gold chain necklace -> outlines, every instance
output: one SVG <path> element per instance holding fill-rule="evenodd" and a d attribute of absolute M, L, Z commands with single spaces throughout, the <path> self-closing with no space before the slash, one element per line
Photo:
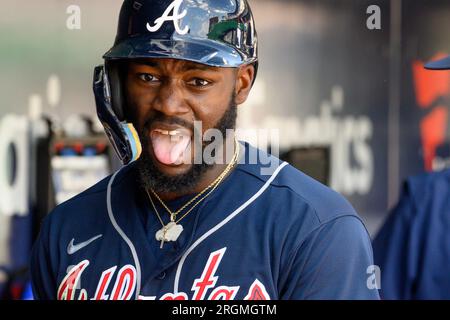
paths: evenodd
<path fill-rule="evenodd" d="M 175 212 L 172 212 L 157 194 L 151 189 L 154 196 L 158 199 L 161 204 L 169 213 L 171 221 L 166 226 L 156 208 L 156 207 L 150 194 L 146 191 L 153 208 L 162 226 L 162 228 L 156 232 L 155 237 L 157 241 L 161 241 L 160 248 L 162 248 L 165 241 L 176 241 L 183 230 L 183 226 L 178 224 L 181 220 L 189 214 L 192 210 L 215 190 L 225 177 L 231 170 L 237 162 L 239 151 L 239 143 L 235 140 L 236 151 L 235 152 L 232 159 L 225 169 L 215 180 L 192 199 Z M 204 194 L 206 194 L 192 206 L 182 217 L 175 221 L 177 215 L 197 199 Z M 205 192 L 209 190 L 209 192 Z"/>
<path fill-rule="evenodd" d="M 154 195 L 169 214 L 171 218 L 171 221 L 175 221 L 177 215 L 190 205 L 192 203 L 204 194 L 208 190 L 211 188 L 213 189 L 207 194 L 208 196 L 215 188 L 223 179 L 229 172 L 232 169 L 236 162 L 239 154 L 239 143 L 235 140 L 235 148 L 236 150 L 230 162 L 222 173 L 209 185 L 198 194 L 179 209 L 174 212 L 172 212 L 164 202 L 152 188 L 151 191 L 153 195 Z M 194 207 L 206 197 L 199 200 L 194 206 Z M 177 222 L 181 220 L 186 214 L 177 221 Z"/>
<path fill-rule="evenodd" d="M 171 221 L 166 226 L 160 216 L 152 199 L 150 195 L 147 190 L 147 192 L 148 196 L 155 212 L 159 220 L 163 227 L 159 230 L 156 232 L 155 237 L 157 241 L 161 241 L 160 249 L 162 249 L 165 241 L 176 241 L 176 240 L 179 236 L 183 230 L 183 227 L 180 225 L 176 225 L 176 223 Z M 169 232 L 170 229 L 170 234 Z"/>

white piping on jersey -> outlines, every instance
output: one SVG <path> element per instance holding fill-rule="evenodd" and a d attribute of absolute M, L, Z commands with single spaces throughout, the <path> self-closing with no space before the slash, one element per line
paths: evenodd
<path fill-rule="evenodd" d="M 222 227 L 237 215 L 241 212 L 249 205 L 257 199 L 268 187 L 276 177 L 283 167 L 287 165 L 287 162 L 283 162 L 274 172 L 272 175 L 258 191 L 254 195 L 228 216 L 218 224 L 211 229 L 205 233 L 192 244 L 187 250 L 180 260 L 177 269 L 175 277 L 174 286 L 174 294 L 178 294 L 179 281 L 183 265 L 188 255 L 203 241 L 212 234 Z"/>
<path fill-rule="evenodd" d="M 131 251 L 135 265 L 136 269 L 136 291 L 135 296 L 138 301 L 139 297 L 141 285 L 141 271 L 139 259 L 137 255 L 136 250 L 133 244 L 123 231 L 119 226 L 116 221 L 113 214 L 111 202 L 111 187 L 116 175 L 122 170 L 118 170 L 110 179 L 108 183 L 107 190 L 107 208 L 109 217 L 113 226 L 129 247 Z"/>

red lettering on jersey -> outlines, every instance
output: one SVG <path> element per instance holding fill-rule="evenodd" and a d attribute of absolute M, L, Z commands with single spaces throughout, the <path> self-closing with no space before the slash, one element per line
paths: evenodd
<path fill-rule="evenodd" d="M 102 274 L 98 285 L 96 291 L 94 298 L 94 300 L 107 300 L 110 296 L 105 294 L 105 293 L 108 287 L 114 273 L 118 266 L 114 266 L 102 272 Z"/>
<path fill-rule="evenodd" d="M 268 294 L 264 285 L 257 279 L 256 279 L 251 286 L 248 293 L 244 299 L 245 300 L 270 300 L 270 296 Z"/>
<path fill-rule="evenodd" d="M 112 300 L 130 300 L 134 291 L 136 284 L 136 271 L 133 265 L 124 265 L 119 271 L 116 281 L 115 285 L 112 292 Z"/>
<path fill-rule="evenodd" d="M 235 297 L 240 287 L 238 286 L 231 287 L 225 286 L 219 286 L 213 290 L 208 299 L 209 300 L 233 300 Z"/>
<path fill-rule="evenodd" d="M 217 281 L 218 277 L 214 275 L 226 250 L 226 247 L 211 253 L 209 257 L 205 267 L 200 278 L 195 280 L 193 284 L 192 289 L 194 292 L 193 300 L 203 300 L 205 296 L 208 289 L 214 287 Z"/>
<path fill-rule="evenodd" d="M 78 283 L 80 279 L 82 273 L 89 264 L 89 260 L 84 260 L 73 267 L 67 274 L 62 281 L 57 292 L 57 300 L 74 300 L 75 290 Z"/>
<path fill-rule="evenodd" d="M 161 300 L 188 300 L 188 298 L 186 294 L 182 292 L 176 294 L 168 293 L 164 294 L 160 299 Z"/>
<path fill-rule="evenodd" d="M 80 292 L 80 294 L 78 300 L 87 300 L 87 291 L 84 289 L 83 288 Z"/>
<path fill-rule="evenodd" d="M 209 295 L 208 300 L 234 300 L 241 286 L 221 286 L 214 288 L 217 282 L 219 277 L 215 275 L 227 248 L 225 247 L 210 254 L 200 277 L 194 280 L 192 287 L 193 295 L 192 300 L 204 300 L 209 289 L 213 289 Z M 117 266 L 112 267 L 102 272 L 100 280 L 97 286 L 93 300 L 129 300 L 133 298 L 133 294 L 136 289 L 137 273 L 133 265 L 128 264 L 122 267 L 119 271 L 116 278 L 115 283 L 110 295 L 106 294 L 110 283 L 115 273 Z M 89 264 L 89 260 L 84 260 L 73 267 L 72 267 L 64 278 L 59 287 L 57 293 L 57 299 L 62 300 L 73 300 L 83 272 Z M 256 278 L 250 287 L 244 300 L 270 300 L 270 297 L 264 285 Z M 159 300 L 188 300 L 187 294 L 183 292 L 167 293 L 162 296 Z M 80 292 L 78 296 L 78 300 L 88 300 L 88 294 L 86 289 L 81 288 Z M 157 296 L 147 296 L 139 295 L 138 300 L 155 300 Z"/>

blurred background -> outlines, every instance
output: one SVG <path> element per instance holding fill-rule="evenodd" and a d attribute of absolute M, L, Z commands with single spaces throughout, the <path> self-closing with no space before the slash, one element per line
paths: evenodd
<path fill-rule="evenodd" d="M 279 130 L 281 157 L 342 194 L 351 202 L 365 222 L 371 237 L 375 236 L 392 207 L 397 203 L 402 182 L 409 176 L 425 172 L 442 170 L 448 166 L 450 129 L 448 120 L 450 87 L 450 72 L 425 71 L 422 63 L 450 53 L 450 2 L 441 0 L 249 0 L 254 13 L 259 39 L 260 67 L 258 77 L 248 102 L 239 109 L 239 127 L 244 128 L 273 128 Z M 121 0 L 58 0 L 12 1 L 0 0 L 0 292 L 0 296 L 11 298 L 26 297 L 26 285 L 28 256 L 31 245 L 38 232 L 40 220 L 56 205 L 90 186 L 120 166 L 96 118 L 92 84 L 93 67 L 102 63 L 102 55 L 111 47 L 114 40 Z"/>

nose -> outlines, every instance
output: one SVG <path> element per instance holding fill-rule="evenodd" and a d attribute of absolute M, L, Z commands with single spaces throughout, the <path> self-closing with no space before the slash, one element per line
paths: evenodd
<path fill-rule="evenodd" d="M 188 112 L 189 108 L 182 90 L 176 79 L 169 79 L 162 82 L 157 96 L 154 102 L 153 106 L 156 110 L 161 112 L 168 116 L 174 116 L 184 114 Z"/>

